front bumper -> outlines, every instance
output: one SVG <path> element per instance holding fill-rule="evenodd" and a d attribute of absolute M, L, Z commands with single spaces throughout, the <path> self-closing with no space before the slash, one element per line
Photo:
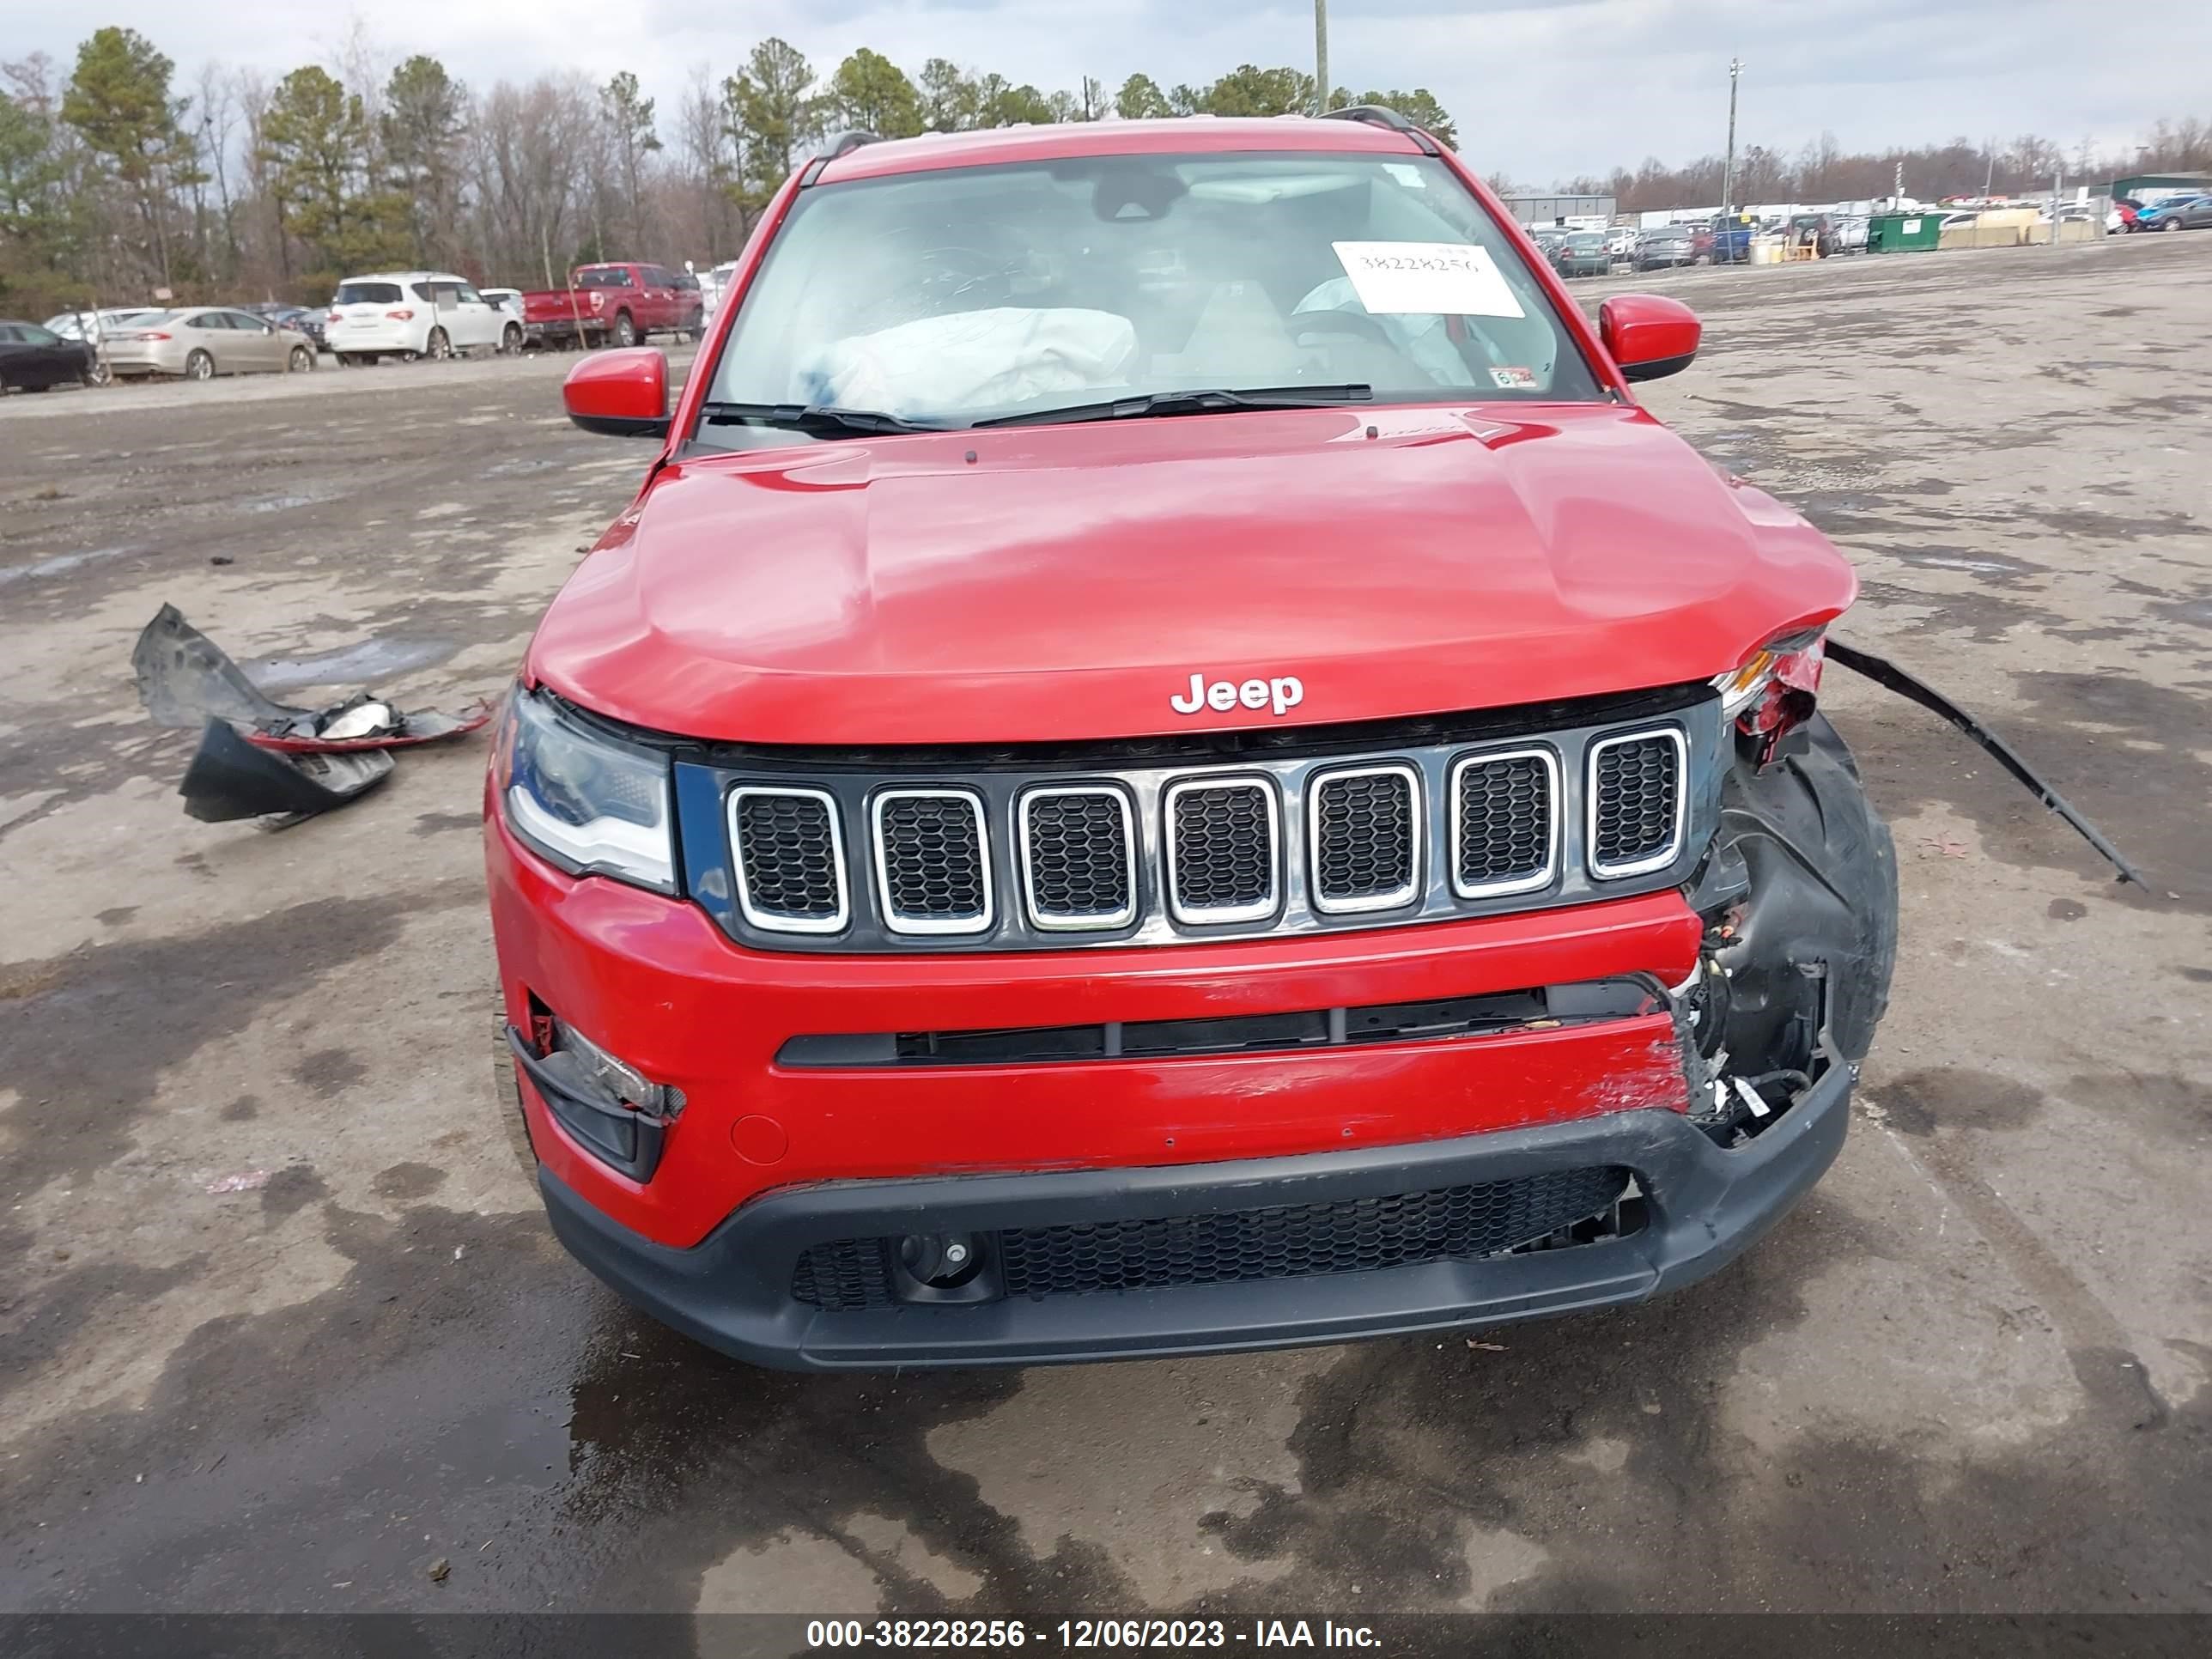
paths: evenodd
<path fill-rule="evenodd" d="M 1636 1301 L 1697 1281 L 1729 1262 L 1791 1208 L 1832 1162 L 1844 1139 L 1855 1068 L 1837 1062 L 1756 1140 L 1724 1152 L 1677 1112 L 1646 1109 L 1415 1145 L 1196 1165 L 830 1183 L 772 1194 L 747 1205 L 690 1249 L 658 1245 L 613 1221 L 541 1165 L 540 1185 L 556 1233 L 579 1260 L 635 1305 L 707 1345 L 753 1364 L 795 1370 L 1022 1364 L 1261 1349 L 1461 1328 Z M 1279 1205 L 1321 1204 L 1607 1164 L 1631 1170 L 1644 1197 L 1645 1225 L 1625 1236 L 1519 1253 L 1312 1276 L 1001 1299 L 968 1305 L 927 1304 L 830 1312 L 794 1299 L 793 1269 L 804 1252 L 833 1241 L 921 1231 L 988 1235 L 1012 1227 L 1062 1227 Z"/>

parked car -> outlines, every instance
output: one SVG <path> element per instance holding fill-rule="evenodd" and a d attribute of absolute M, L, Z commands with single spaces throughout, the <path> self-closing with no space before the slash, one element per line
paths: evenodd
<path fill-rule="evenodd" d="M 748 1361 L 799 1368 L 1014 1364 L 1336 1341 L 1634 1301 L 1717 1270 L 1799 1200 L 1837 1153 L 1895 954 L 1895 854 L 1815 696 L 1823 629 L 1854 597 L 1850 564 L 1802 517 L 1709 464 L 1635 402 L 1635 384 L 1688 366 L 1700 329 L 1677 301 L 1616 295 L 1589 322 L 1448 149 L 1379 124 L 1298 118 L 1006 129 L 852 148 L 811 161 L 767 208 L 760 265 L 671 409 L 668 360 L 653 347 L 594 354 L 570 371 L 562 398 L 577 426 L 651 440 L 641 488 L 538 626 L 494 748 L 484 848 L 507 1040 L 542 1196 L 566 1247 L 637 1306 Z"/>
<path fill-rule="evenodd" d="M 1837 216 L 1825 212 L 1811 212 L 1795 215 L 1789 220 L 1788 233 L 1791 245 L 1800 247 L 1812 247 L 1818 258 L 1826 258 L 1840 251 L 1839 222 Z"/>
<path fill-rule="evenodd" d="M 110 334 L 104 346 L 108 367 L 116 378 L 143 378 L 160 375 L 204 381 L 221 375 L 257 373 L 310 372 L 317 366 L 314 344 L 301 331 L 277 325 L 240 309 L 223 307 L 184 307 L 142 317 L 133 327 Z"/>
<path fill-rule="evenodd" d="M 98 379 L 93 349 L 81 340 L 66 340 L 47 326 L 22 320 L 0 319 L 0 392 L 13 389 L 41 392 L 58 385 L 92 385 Z"/>
<path fill-rule="evenodd" d="M 325 316 L 325 339 L 343 366 L 365 366 L 385 357 L 445 359 L 471 349 L 498 349 L 502 346 L 507 318 L 461 277 L 446 273 L 415 271 L 372 274 L 347 278 L 339 284 Z"/>
<path fill-rule="evenodd" d="M 1608 254 L 1614 261 L 1632 263 L 1638 240 L 1638 231 L 1632 226 L 1617 226 L 1606 233 L 1606 246 Z"/>
<path fill-rule="evenodd" d="M 738 264 L 733 260 L 714 265 L 705 276 L 700 278 L 702 305 L 702 322 L 712 320 L 735 276 Z"/>
<path fill-rule="evenodd" d="M 1741 264 L 1748 262 L 1754 227 L 1749 217 L 1744 215 L 1717 214 L 1709 222 L 1713 235 L 1710 258 L 1715 264 Z"/>
<path fill-rule="evenodd" d="M 46 319 L 41 326 L 65 341 L 76 342 L 88 337 L 96 340 L 115 329 L 132 326 L 137 319 L 161 313 L 161 307 L 106 307 L 94 311 L 61 313 Z"/>
<path fill-rule="evenodd" d="M 2140 210 L 2135 228 L 2141 231 L 2178 231 L 2185 228 L 2212 227 L 2212 195 L 2201 194 L 2166 198 Z"/>
<path fill-rule="evenodd" d="M 1573 232 L 1567 235 L 1552 252 L 1553 268 L 1565 276 L 1605 275 L 1610 270 L 1613 261 L 1605 232 L 1591 230 Z"/>
<path fill-rule="evenodd" d="M 1710 226 L 1680 223 L 1644 230 L 1640 236 L 1635 260 L 1637 270 L 1645 270 L 1709 263 L 1712 256 L 1715 235 Z"/>
<path fill-rule="evenodd" d="M 629 346 L 656 333 L 696 334 L 702 325 L 703 307 L 698 281 L 689 274 L 648 264 L 626 262 L 580 265 L 572 274 L 570 289 L 524 291 L 525 322 L 533 338 L 553 342 Z"/>
<path fill-rule="evenodd" d="M 265 302 L 243 306 L 237 308 L 282 326 L 295 329 L 308 337 L 319 350 L 324 349 L 325 336 L 325 313 L 324 309 L 275 302 Z"/>
<path fill-rule="evenodd" d="M 483 298 L 499 309 L 502 315 L 500 350 L 511 356 L 522 349 L 527 337 L 527 328 L 521 290 L 511 288 L 483 288 L 479 291 Z"/>
<path fill-rule="evenodd" d="M 1866 216 L 1850 215 L 1836 219 L 1835 241 L 1832 252 L 1845 254 L 1860 253 L 1868 251 L 1870 230 L 1870 218 Z"/>

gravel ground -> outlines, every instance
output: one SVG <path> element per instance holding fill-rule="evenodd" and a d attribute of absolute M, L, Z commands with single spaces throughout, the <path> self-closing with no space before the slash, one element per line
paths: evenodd
<path fill-rule="evenodd" d="M 1897 992 L 1840 1164 L 1802 1211 L 1736 1267 L 1658 1304 L 1455 1339 L 1043 1372 L 812 1379 L 745 1370 L 641 1321 L 570 1264 L 544 1227 L 495 1073 L 495 1008 L 477 840 L 482 740 L 408 755 L 376 798 L 285 834 L 188 821 L 173 794 L 191 742 L 143 720 L 126 667 L 134 634 L 165 600 L 287 690 L 362 684 L 442 708 L 499 690 L 553 588 L 636 483 L 642 448 L 576 434 L 557 413 L 558 358 L 9 398 L 0 404 L 0 1609 L 690 1608 L 1050 1615 L 1176 1608 L 2212 1609 L 2211 1030 L 2212 390 L 2212 235 L 1603 281 L 1679 294 L 1707 317 L 1706 355 L 1650 399 L 1712 457 L 1806 510 L 1858 562 L 1865 597 L 1842 633 L 1922 672 L 1992 720 L 2153 875 L 2148 894 L 2127 889 L 1981 753 L 1926 714 L 1832 670 L 1832 704 L 1898 835 L 1905 909 Z"/>

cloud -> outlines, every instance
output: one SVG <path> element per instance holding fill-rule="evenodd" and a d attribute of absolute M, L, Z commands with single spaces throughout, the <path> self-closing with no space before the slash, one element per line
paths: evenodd
<path fill-rule="evenodd" d="M 1462 147 L 1478 167 L 1535 185 L 1656 155 L 1673 162 L 1720 150 L 1725 138 L 1729 58 L 1743 58 L 1738 142 L 1791 153 L 1826 130 L 1850 150 L 2037 131 L 2072 147 L 2085 135 L 2107 149 L 2134 141 L 2157 117 L 2208 112 L 2201 66 L 2212 59 L 2212 9 L 2199 0 L 2134 0 L 2118 33 L 2114 9 L 2053 0 L 1330 0 L 1332 80 L 1352 88 L 1427 86 L 1458 119 Z M 667 0 L 611 9 L 602 0 L 471 0 L 462 7 L 368 13 L 367 33 L 387 61 L 427 51 L 471 84 L 574 70 L 596 81 L 629 68 L 659 100 L 664 121 L 699 66 L 720 78 L 763 36 L 780 33 L 806 52 L 822 73 L 856 46 L 872 46 L 912 71 L 935 55 L 1054 90 L 1094 74 L 1111 86 L 1139 70 L 1163 83 L 1203 82 L 1243 62 L 1311 65 L 1312 12 L 1301 0 L 741 0 L 735 5 Z M 98 19 L 139 28 L 176 60 L 186 82 L 210 57 L 275 76 L 303 62 L 331 60 L 351 27 L 343 13 L 288 9 L 242 24 L 235 8 L 204 0 L 103 0 Z M 0 33 L 8 58 L 44 49 L 66 67 L 89 25 L 48 0 L 0 0 Z"/>

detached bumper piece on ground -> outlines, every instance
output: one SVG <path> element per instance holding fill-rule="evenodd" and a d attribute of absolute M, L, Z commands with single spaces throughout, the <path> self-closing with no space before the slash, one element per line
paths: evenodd
<path fill-rule="evenodd" d="M 396 763 L 386 750 L 459 737 L 483 726 L 490 716 L 489 703 L 479 703 L 455 715 L 435 711 L 410 714 L 365 691 L 315 710 L 276 703 L 257 688 L 234 662 L 171 605 L 165 605 L 138 636 L 131 663 L 143 704 L 157 725 L 202 731 L 201 744 L 179 787 L 189 815 L 205 823 L 271 817 L 281 828 L 356 800 L 389 776 Z"/>

